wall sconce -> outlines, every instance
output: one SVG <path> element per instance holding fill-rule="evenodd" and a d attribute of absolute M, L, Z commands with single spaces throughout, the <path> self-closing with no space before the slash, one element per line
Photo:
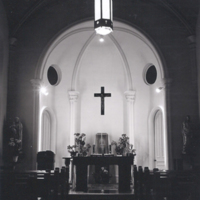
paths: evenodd
<path fill-rule="evenodd" d="M 40 92 L 45 95 L 47 96 L 48 94 L 47 88 L 43 86 L 43 87 L 40 88 Z"/>
<path fill-rule="evenodd" d="M 157 94 L 158 93 L 162 91 L 161 90 L 165 87 L 159 87 L 157 88 L 156 89 Z"/>
<path fill-rule="evenodd" d="M 106 35 L 112 32 L 113 30 L 113 5 L 112 0 L 95 0 L 95 9 L 94 7 L 95 12 L 95 16 L 94 27 L 96 31 L 96 33 L 102 35 Z"/>

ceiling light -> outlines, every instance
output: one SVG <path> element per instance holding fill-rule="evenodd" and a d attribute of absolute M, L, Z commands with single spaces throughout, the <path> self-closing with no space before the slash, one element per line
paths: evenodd
<path fill-rule="evenodd" d="M 95 0 L 95 16 L 94 27 L 96 31 L 96 33 L 102 35 L 106 35 L 112 32 L 113 30 L 113 9 L 112 0 Z"/>

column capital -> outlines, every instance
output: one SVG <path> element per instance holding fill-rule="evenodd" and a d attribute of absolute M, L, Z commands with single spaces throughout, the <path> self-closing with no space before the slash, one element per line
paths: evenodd
<path fill-rule="evenodd" d="M 79 92 L 77 91 L 68 91 L 69 97 L 70 102 L 76 102 L 78 98 L 79 94 Z"/>
<path fill-rule="evenodd" d="M 171 80 L 173 79 L 167 78 L 163 79 L 162 80 L 162 87 L 166 88 L 170 88 L 171 85 L 173 81 Z"/>
<path fill-rule="evenodd" d="M 125 91 L 124 93 L 125 95 L 125 99 L 126 97 L 127 102 L 134 102 L 136 93 L 136 91 Z"/>
<path fill-rule="evenodd" d="M 37 89 L 41 87 L 42 83 L 43 83 L 41 79 L 31 79 L 30 81 L 34 89 L 35 88 Z"/>

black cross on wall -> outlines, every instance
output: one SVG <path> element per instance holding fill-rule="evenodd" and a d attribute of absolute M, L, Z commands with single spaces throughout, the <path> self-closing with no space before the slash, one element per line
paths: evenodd
<path fill-rule="evenodd" d="M 107 97 L 111 97 L 111 93 L 104 93 L 104 87 L 101 87 L 101 93 L 96 93 L 95 92 L 94 97 L 100 97 L 101 99 L 101 115 L 104 115 L 104 98 Z"/>

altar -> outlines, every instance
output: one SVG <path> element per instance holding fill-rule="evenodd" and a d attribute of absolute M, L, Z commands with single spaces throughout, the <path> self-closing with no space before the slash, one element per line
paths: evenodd
<path fill-rule="evenodd" d="M 118 165 L 119 180 L 118 191 L 122 193 L 125 192 L 129 192 L 131 191 L 130 187 L 131 177 L 131 167 L 133 164 L 134 160 L 134 156 L 97 156 L 99 157 L 93 156 L 89 156 L 87 157 L 72 157 L 74 158 L 68 157 L 63 157 L 66 166 L 69 166 L 70 162 L 70 159 L 73 159 L 72 162 L 75 167 L 76 165 L 76 191 L 81 191 L 86 192 L 88 191 L 87 178 L 87 169 L 89 165 L 100 165 L 104 166 L 109 165 Z"/>

